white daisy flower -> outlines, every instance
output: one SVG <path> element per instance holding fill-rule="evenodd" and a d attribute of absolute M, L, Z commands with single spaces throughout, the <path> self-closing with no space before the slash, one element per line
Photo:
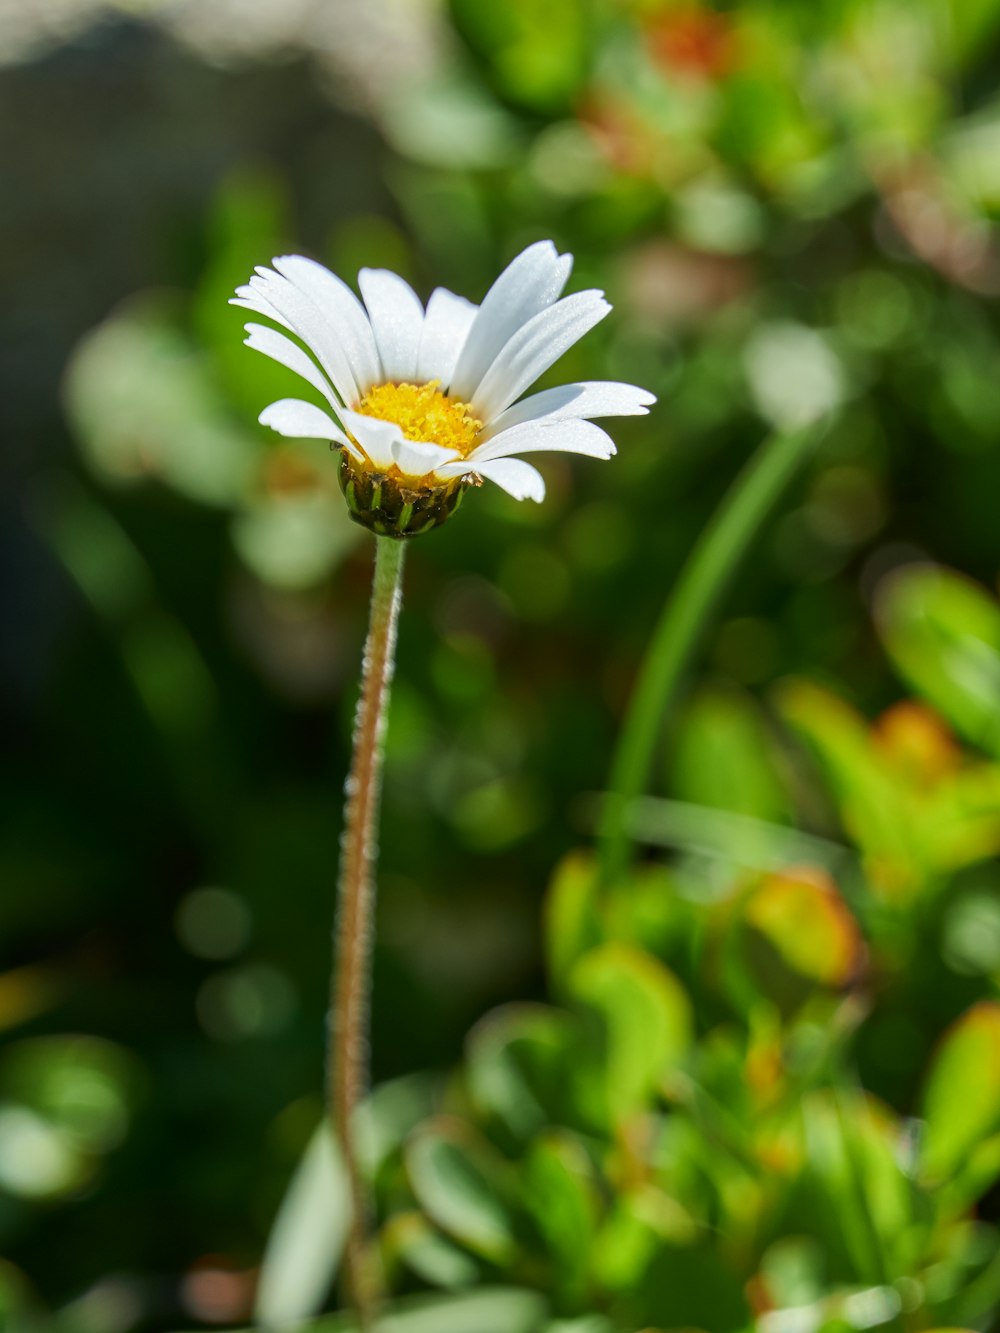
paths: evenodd
<path fill-rule="evenodd" d="M 656 398 L 642 388 L 617 382 L 578 382 L 522 397 L 529 387 L 612 308 L 597 289 L 561 297 L 573 261 L 547 240 L 529 246 L 498 277 L 479 307 L 441 287 L 434 291 L 425 308 L 404 279 L 386 270 L 361 269 L 358 280 L 364 304 L 342 280 L 317 262 L 301 256 L 278 256 L 239 289 L 231 302 L 282 327 L 248 323 L 246 344 L 298 373 L 326 401 L 323 408 L 301 399 L 283 399 L 264 408 L 259 421 L 285 436 L 327 439 L 341 450 L 341 483 L 353 517 L 378 533 L 406 537 L 438 525 L 454 510 L 468 486 L 491 480 L 517 499 L 545 497 L 542 475 L 521 456 L 544 450 L 576 453 L 606 460 L 616 452 L 614 442 L 591 418 L 645 414 Z"/>

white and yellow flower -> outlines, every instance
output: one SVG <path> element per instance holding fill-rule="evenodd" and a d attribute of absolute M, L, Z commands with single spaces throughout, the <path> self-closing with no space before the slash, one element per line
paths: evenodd
<path fill-rule="evenodd" d="M 616 453 L 614 442 L 591 418 L 646 413 L 655 396 L 638 387 L 616 382 L 580 382 L 521 396 L 567 350 L 611 310 L 601 291 L 589 290 L 561 297 L 573 260 L 547 241 L 528 246 L 498 277 L 479 307 L 441 287 L 434 291 L 425 308 L 405 280 L 386 270 L 362 269 L 358 280 L 364 304 L 333 272 L 303 256 L 279 256 L 238 289 L 232 303 L 274 322 L 304 344 L 270 326 L 248 323 L 246 344 L 295 371 L 325 399 L 326 409 L 300 399 L 283 399 L 266 407 L 259 420 L 285 436 L 327 439 L 341 449 L 341 482 L 353 516 L 376 532 L 406 537 L 439 524 L 453 511 L 467 487 L 490 479 L 517 499 L 545 497 L 543 477 L 522 455 L 548 450 L 606 459 Z"/>

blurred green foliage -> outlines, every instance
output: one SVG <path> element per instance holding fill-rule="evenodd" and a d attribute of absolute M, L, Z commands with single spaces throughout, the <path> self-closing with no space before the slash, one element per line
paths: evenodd
<path fill-rule="evenodd" d="M 692 747 L 695 792 L 678 773 L 677 794 L 715 809 L 727 834 L 713 850 L 665 829 L 681 856 L 602 888 L 590 856 L 576 852 L 556 871 L 545 910 L 550 990 L 560 1007 L 510 1004 L 484 1017 L 469 1036 L 462 1070 L 428 1097 L 428 1120 L 405 1135 L 375 1175 L 388 1216 L 382 1244 L 389 1263 L 424 1275 L 425 1232 L 399 1227 L 398 1211 L 418 1210 L 440 1236 L 476 1258 L 479 1279 L 540 1288 L 563 1318 L 606 1311 L 606 1328 L 738 1328 L 791 1308 L 811 1329 L 890 1325 L 905 1317 L 924 1327 L 977 1327 L 991 1318 L 999 1294 L 1000 1231 L 969 1213 L 1000 1177 L 1000 1008 L 992 986 L 1000 958 L 971 923 L 984 894 L 960 873 L 989 862 L 1000 848 L 1000 769 L 993 760 L 962 751 L 943 719 L 922 700 L 897 702 L 870 727 L 843 699 L 804 681 L 786 681 L 776 704 L 794 730 L 762 749 L 763 720 L 750 696 L 728 692 L 696 696 L 684 725 L 708 741 Z M 953 591 L 952 609 L 972 605 L 980 618 L 923 650 L 921 668 L 960 708 L 967 688 L 954 666 L 956 646 L 998 662 L 989 642 L 1000 608 L 965 581 L 930 567 L 913 567 L 884 588 L 882 608 L 894 656 Z M 971 980 L 958 1015 L 935 1044 L 912 990 L 941 984 L 942 960 Z M 802 850 L 786 820 L 806 796 L 824 804 L 838 872 L 799 860 Z M 731 770 L 764 769 L 763 782 L 736 788 L 716 762 L 721 749 Z M 949 959 L 957 938 L 983 941 L 982 956 Z M 442 1286 L 471 1285 L 473 1274 L 449 1267 L 435 1276 Z M 656 802 L 649 802 L 643 829 L 656 837 Z M 771 867 L 788 834 L 786 865 Z M 761 793 L 748 823 L 747 792 Z M 760 828 L 773 835 L 761 859 Z"/>
<path fill-rule="evenodd" d="M 62 378 L 65 415 L 77 452 L 28 471 L 23 510 L 61 578 L 24 558 L 25 597 L 52 630 L 40 665 L 19 638 L 29 725 L 17 716 L 0 849 L 0 1311 L 6 1328 L 67 1333 L 318 1319 L 330 1304 L 345 1216 L 337 1154 L 316 1130 L 340 775 L 345 765 L 371 549 L 345 518 L 333 460 L 317 443 L 277 440 L 253 424 L 272 398 L 299 391 L 280 368 L 248 354 L 226 299 L 257 262 L 306 247 L 349 278 L 362 263 L 480 296 L 498 267 L 526 241 L 548 235 L 577 256 L 574 284 L 606 286 L 616 312 L 564 360 L 558 378 L 614 377 L 645 384 L 662 404 L 648 420 L 616 427 L 621 454 L 606 468 L 549 460 L 543 507 L 479 491 L 435 538 L 413 548 L 389 745 L 373 1046 L 378 1085 L 364 1111 L 368 1168 L 380 1205 L 377 1256 L 394 1297 L 386 1333 L 653 1333 L 958 1327 L 988 1330 L 1000 1307 L 1000 5 L 995 0 L 456 0 L 415 6 L 437 52 L 402 78 L 372 80 L 366 126 L 316 101 L 254 152 L 220 151 L 205 212 L 166 206 L 152 237 L 132 235 L 132 253 L 162 255 L 77 342 Z M 616 733 L 664 597 L 728 482 L 764 433 L 833 412 L 808 472 L 759 534 L 664 732 L 651 791 L 628 811 L 634 870 L 602 886 L 590 843 Z M 104 98 L 91 159 L 64 174 L 107 190 L 149 154 L 170 181 L 206 172 L 153 133 L 150 107 L 133 138 L 123 70 L 95 38 L 90 96 Z M 200 119 L 183 153 L 309 82 L 297 63 L 277 99 L 269 66 L 175 79 Z M 30 239 L 51 266 L 77 253 L 58 217 Z M 17 72 L 79 88 L 77 65 L 43 61 Z M 62 308 L 54 279 L 31 288 L 44 313 Z M 358 44 L 358 79 L 378 66 L 378 43 Z"/>

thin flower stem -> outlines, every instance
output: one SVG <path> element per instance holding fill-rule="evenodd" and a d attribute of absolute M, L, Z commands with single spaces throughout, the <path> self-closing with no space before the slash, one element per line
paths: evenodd
<path fill-rule="evenodd" d="M 674 704 L 685 673 L 725 589 L 763 523 L 823 430 L 815 425 L 795 432 L 775 434 L 767 439 L 737 477 L 693 549 L 663 609 L 628 708 L 615 751 L 599 833 L 599 857 L 602 883 L 611 884 L 626 871 L 630 856 L 630 808 L 645 791 L 666 715 Z"/>
<path fill-rule="evenodd" d="M 371 1330 L 378 1296 L 378 1282 L 365 1257 L 370 1205 L 358 1159 L 354 1119 L 357 1105 L 368 1089 L 369 1009 L 375 895 L 374 870 L 377 852 L 376 832 L 381 793 L 384 744 L 402 586 L 405 542 L 378 536 L 368 632 L 363 661 L 361 694 L 356 715 L 350 774 L 347 781 L 335 937 L 335 965 L 331 985 L 329 1074 L 329 1106 L 334 1134 L 343 1151 L 349 1177 L 353 1215 L 346 1256 L 349 1287 L 362 1330 Z"/>

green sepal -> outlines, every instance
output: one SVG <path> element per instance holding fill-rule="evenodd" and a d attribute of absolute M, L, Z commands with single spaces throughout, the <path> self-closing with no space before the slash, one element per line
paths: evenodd
<path fill-rule="evenodd" d="M 401 539 L 415 536 L 440 526 L 456 511 L 468 486 L 476 483 L 465 478 L 451 479 L 418 489 L 409 488 L 402 481 L 387 474 L 368 470 L 356 462 L 346 450 L 341 450 L 339 480 L 352 520 L 378 534 Z"/>

